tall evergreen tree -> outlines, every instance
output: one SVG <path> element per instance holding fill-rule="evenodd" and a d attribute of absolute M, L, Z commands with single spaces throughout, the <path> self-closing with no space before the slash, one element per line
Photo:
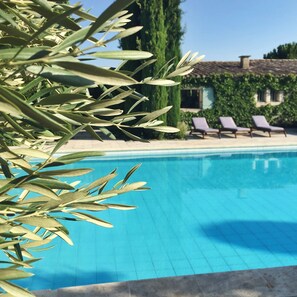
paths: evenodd
<path fill-rule="evenodd" d="M 168 61 L 174 58 L 175 66 L 178 60 L 180 60 L 181 56 L 181 43 L 183 32 L 181 25 L 181 18 L 182 12 L 180 8 L 181 0 L 163 0 L 163 7 L 165 14 L 165 23 L 167 35 L 166 48 L 166 60 Z M 176 127 L 180 117 L 181 93 L 181 85 L 176 86 L 168 89 L 168 105 L 172 105 L 172 109 L 167 113 L 167 124 Z"/>
<path fill-rule="evenodd" d="M 159 72 L 165 61 L 172 59 L 177 62 L 181 56 L 180 45 L 183 33 L 181 27 L 181 13 L 180 6 L 181 0 L 137 0 L 134 4 L 130 5 L 129 10 L 133 14 L 132 21 L 129 26 L 134 26 L 139 25 L 144 27 L 142 31 L 134 35 L 122 40 L 121 45 L 122 49 L 136 48 L 153 53 L 158 60 L 157 64 L 142 71 L 141 75 L 145 75 L 153 77 Z M 142 85 L 138 91 L 150 99 L 149 105 L 144 106 L 146 110 L 152 110 L 164 107 L 171 104 L 173 107 L 168 114 L 164 115 L 161 119 L 166 123 L 172 126 L 176 126 L 179 119 L 180 103 L 180 85 L 168 90 L 159 87 L 149 88 Z M 127 69 L 135 69 L 137 65 L 131 60 L 126 66 Z"/>
<path fill-rule="evenodd" d="M 295 42 L 291 42 L 293 43 L 289 43 L 281 45 L 280 45 L 275 49 L 266 54 L 264 54 L 264 59 L 297 59 L 297 43 Z"/>
<path fill-rule="evenodd" d="M 124 50 L 128 50 L 132 48 L 138 50 L 142 50 L 141 41 L 141 32 L 131 35 L 120 40 L 120 47 Z M 126 28 L 132 28 L 137 26 L 141 26 L 141 5 L 140 0 L 136 0 L 135 2 L 128 7 L 129 13 L 131 13 L 134 15 L 130 18 L 130 22 L 126 26 Z M 141 61 L 137 60 L 131 60 L 126 63 L 123 68 L 127 70 L 133 70 L 137 69 L 137 67 L 141 65 Z M 124 111 L 127 112 L 130 108 L 133 103 L 134 99 L 126 98 L 124 105 Z M 142 73 L 140 70 L 134 77 L 135 79 L 140 81 L 142 78 Z M 140 85 L 134 87 L 138 93 L 142 93 L 142 86 Z M 144 110 L 140 104 L 134 111 L 139 111 Z"/>
<path fill-rule="evenodd" d="M 143 75 L 146 75 L 146 77 L 155 77 L 157 73 L 161 70 L 161 68 L 166 62 L 165 51 L 166 53 L 166 40 L 167 36 L 165 28 L 165 19 L 163 11 L 163 6 L 161 0 L 142 0 L 141 2 L 142 6 L 141 23 L 144 27 L 141 33 L 141 49 L 153 53 L 157 60 L 152 66 L 148 67 L 143 70 Z M 149 103 L 146 107 L 148 111 L 160 109 L 168 105 L 168 94 L 166 88 L 156 86 L 155 88 L 144 86 L 142 88 L 142 93 L 150 99 Z M 166 114 L 160 118 L 166 125 Z"/>

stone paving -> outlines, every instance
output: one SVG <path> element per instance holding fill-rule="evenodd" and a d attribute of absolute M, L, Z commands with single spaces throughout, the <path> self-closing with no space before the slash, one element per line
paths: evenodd
<path fill-rule="evenodd" d="M 232 135 L 228 134 L 224 134 L 221 139 L 211 136 L 206 136 L 204 140 L 198 136 L 192 136 L 187 138 L 187 140 L 167 140 L 159 141 L 153 140 L 148 143 L 144 142 L 127 141 L 117 140 L 110 140 L 101 142 L 96 140 L 85 140 L 77 139 L 71 140 L 61 149 L 66 152 L 88 150 L 117 151 L 128 151 L 143 150 L 147 151 L 151 150 L 184 149 L 199 149 L 222 148 L 240 148 L 244 147 L 248 148 L 255 147 L 260 148 L 269 146 L 273 147 L 284 146 L 297 146 L 297 130 L 289 130 L 287 138 L 282 134 L 272 134 L 272 137 L 268 137 L 267 134 L 260 132 L 253 132 L 253 138 L 246 135 L 240 135 L 236 138 Z"/>
<path fill-rule="evenodd" d="M 35 292 L 36 296 L 41 297 L 134 297 L 227 297 L 297 297 L 297 266 L 286 267 L 219 273 L 195 275 L 178 277 L 162 278 L 147 280 L 103 284 L 75 287 L 63 288 L 55 290 L 47 290 Z M 144 143 L 140 142 L 111 140 L 103 142 L 91 140 L 83 140 L 77 139 L 69 141 L 62 149 L 63 152 L 68 152 L 88 150 L 101 150 L 107 152 L 149 150 L 165 150 L 169 149 L 178 150 L 224 148 L 253 148 L 293 146 L 297 146 L 297 131 L 291 130 L 288 134 L 288 138 L 281 134 L 273 134 L 271 138 L 265 136 L 262 132 L 255 133 L 253 138 L 243 135 L 239 135 L 236 139 L 230 135 L 225 135 L 220 139 L 213 137 L 206 137 L 204 140 L 196 136 L 190 137 L 186 140 L 151 141 L 150 143 Z"/>

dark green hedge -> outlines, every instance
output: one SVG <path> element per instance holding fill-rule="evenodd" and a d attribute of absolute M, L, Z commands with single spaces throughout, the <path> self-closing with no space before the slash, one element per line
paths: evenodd
<path fill-rule="evenodd" d="M 214 88 L 215 100 L 213 108 L 200 111 L 194 114 L 189 112 L 185 112 L 181 114 L 181 120 L 190 125 L 192 116 L 202 116 L 206 117 L 209 124 L 214 127 L 218 127 L 218 120 L 219 116 L 232 116 L 237 124 L 243 126 L 251 126 L 251 115 L 265 115 L 268 121 L 272 124 L 288 127 L 297 126 L 297 75 L 281 76 L 269 75 L 261 76 L 253 74 L 249 74 L 242 76 L 234 76 L 230 74 L 224 74 L 220 75 L 214 75 L 202 78 L 190 77 L 183 80 L 183 87 L 200 87 L 198 86 L 210 87 Z M 257 108 L 254 96 L 258 91 L 263 91 L 269 89 L 276 91 L 284 91 L 285 99 L 283 103 L 274 106 L 268 105 Z"/>

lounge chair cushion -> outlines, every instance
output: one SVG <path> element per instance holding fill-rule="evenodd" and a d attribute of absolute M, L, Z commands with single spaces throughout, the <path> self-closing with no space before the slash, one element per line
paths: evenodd
<path fill-rule="evenodd" d="M 273 131 L 277 132 L 280 131 L 284 131 L 284 128 L 280 127 L 274 126 L 269 125 L 269 124 L 266 119 L 265 116 L 259 115 L 255 116 L 252 116 L 253 122 L 255 126 L 255 128 L 261 130 L 265 131 L 269 131 L 273 132 Z"/>
<path fill-rule="evenodd" d="M 194 131 L 205 133 L 209 132 L 218 133 L 219 131 L 218 129 L 210 128 L 205 118 L 203 117 L 195 117 L 191 119 L 194 127 Z"/>
<path fill-rule="evenodd" d="M 223 128 L 223 130 L 227 130 L 237 132 L 237 131 L 248 132 L 250 131 L 250 129 L 245 127 L 238 127 L 235 123 L 232 117 L 220 117 L 219 119 Z"/>

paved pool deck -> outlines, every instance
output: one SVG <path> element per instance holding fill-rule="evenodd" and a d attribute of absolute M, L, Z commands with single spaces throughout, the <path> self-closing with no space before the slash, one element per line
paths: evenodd
<path fill-rule="evenodd" d="M 232 148 L 255 148 L 272 147 L 293 146 L 297 146 L 297 129 L 293 130 L 288 130 L 288 136 L 286 137 L 282 134 L 272 134 L 272 137 L 268 137 L 268 135 L 261 132 L 254 132 L 252 138 L 245 134 L 240 135 L 236 138 L 230 134 L 224 134 L 221 139 L 215 136 L 206 136 L 204 140 L 198 136 L 190 136 L 185 140 L 161 140 L 163 141 L 153 140 L 148 142 L 113 140 L 108 140 L 101 142 L 96 140 L 78 139 L 70 140 L 60 151 L 68 152 L 90 150 L 100 150 L 106 152 L 115 152 L 136 151 L 169 150 L 178 150 L 182 149 L 186 150 L 195 149 L 208 149 L 221 148 L 225 149 Z"/>
<path fill-rule="evenodd" d="M 36 296 L 41 297 L 134 297 L 250 297 L 297 297 L 297 266 L 286 267 L 228 272 L 164 278 L 103 284 L 97 284 L 86 286 L 82 286 L 40 291 L 35 292 Z M 213 137 L 207 137 L 204 139 L 194 136 L 190 137 L 186 140 L 176 140 L 154 141 L 147 143 L 128 141 L 110 140 L 103 142 L 76 139 L 70 141 L 62 148 L 61 152 L 67 152 L 91 150 L 98 150 L 106 152 L 126 152 L 162 150 L 168 150 L 215 149 L 246 148 L 261 149 L 267 147 L 279 148 L 286 147 L 297 147 L 297 130 L 289 130 L 287 138 L 282 134 L 273 134 L 271 138 L 261 133 L 255 133 L 253 138 L 243 135 L 239 135 L 236 139 L 230 135 L 225 135 L 220 139 Z"/>

